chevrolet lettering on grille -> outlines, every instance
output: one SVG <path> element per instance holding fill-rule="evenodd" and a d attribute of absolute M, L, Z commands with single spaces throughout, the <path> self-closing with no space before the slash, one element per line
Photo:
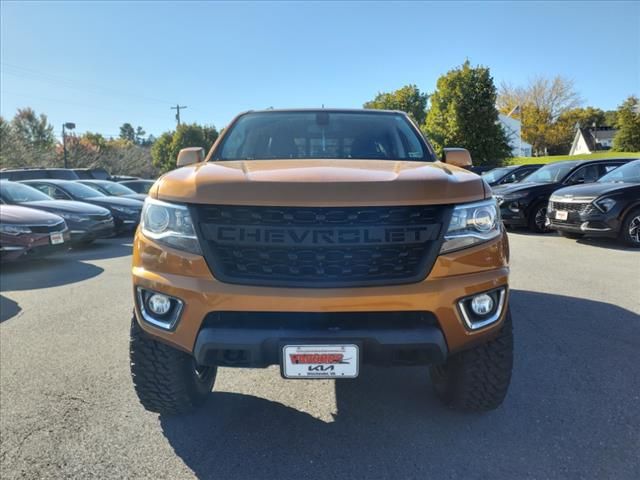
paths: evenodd
<path fill-rule="evenodd" d="M 207 237 L 219 244 L 226 245 L 257 245 L 272 244 L 298 246 L 347 245 L 410 244 L 423 243 L 437 238 L 439 231 L 439 225 L 383 226 L 357 227 L 288 227 L 282 228 L 274 227 L 226 225 L 209 225 L 202 226 L 207 232 Z"/>

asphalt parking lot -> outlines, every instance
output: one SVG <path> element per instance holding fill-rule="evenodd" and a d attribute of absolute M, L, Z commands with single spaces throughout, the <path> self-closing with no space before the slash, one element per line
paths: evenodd
<path fill-rule="evenodd" d="M 144 411 L 134 395 L 128 367 L 128 333 L 132 303 L 129 275 L 131 240 L 122 238 L 99 242 L 86 249 L 27 264 L 2 266 L 0 316 L 0 478 L 15 478 L 396 478 L 640 478 L 640 252 L 627 250 L 610 241 L 574 241 L 558 237 L 511 233 L 512 261 L 512 305 L 516 345 L 516 361 L 511 391 L 501 409 L 484 415 L 462 414 L 441 406 L 432 394 L 425 369 L 365 369 L 358 379 L 345 381 L 284 381 L 275 367 L 264 370 L 221 369 L 214 392 L 202 411 L 185 417 L 166 418 Z"/>

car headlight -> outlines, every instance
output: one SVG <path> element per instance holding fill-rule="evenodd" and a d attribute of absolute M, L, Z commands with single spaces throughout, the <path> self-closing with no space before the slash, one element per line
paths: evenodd
<path fill-rule="evenodd" d="M 454 209 L 448 230 L 445 235 L 445 240 L 441 248 L 440 253 L 444 253 L 467 247 L 490 240 L 499 236 L 501 232 L 499 209 L 494 198 L 485 201 L 469 204 L 458 205 Z"/>
<path fill-rule="evenodd" d="M 148 197 L 144 203 L 141 219 L 141 228 L 144 235 L 158 242 L 177 249 L 196 254 L 203 255 L 197 238 L 189 211 L 186 206 L 173 204 L 153 199 Z"/>
<path fill-rule="evenodd" d="M 520 199 L 525 197 L 529 194 L 526 192 L 516 192 L 504 196 L 503 199 L 504 202 L 508 202 Z"/>
<path fill-rule="evenodd" d="M 606 213 L 612 209 L 615 205 L 616 201 L 610 198 L 604 198 L 594 202 L 594 203 L 598 209 L 604 213 Z"/>
<path fill-rule="evenodd" d="M 139 210 L 134 208 L 129 207 L 113 206 L 112 209 L 123 214 L 128 215 L 134 215 L 139 213 Z"/>
<path fill-rule="evenodd" d="M 31 233 L 31 229 L 27 227 L 23 226 L 7 224 L 0 224 L 0 233 L 16 236 L 23 234 Z"/>
<path fill-rule="evenodd" d="M 65 221 L 78 222 L 88 221 L 90 217 L 86 216 L 64 212 L 56 212 L 56 214 L 67 220 Z"/>

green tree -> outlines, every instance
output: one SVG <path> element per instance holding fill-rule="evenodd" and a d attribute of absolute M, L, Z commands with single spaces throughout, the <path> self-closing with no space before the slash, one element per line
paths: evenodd
<path fill-rule="evenodd" d="M 610 111 L 605 111 L 605 125 L 611 127 L 616 127 L 617 123 L 617 111 L 613 110 L 608 110 Z"/>
<path fill-rule="evenodd" d="M 21 147 L 16 137 L 12 124 L 0 116 L 0 168 L 6 168 L 20 166 L 20 162 L 22 157 Z"/>
<path fill-rule="evenodd" d="M 426 111 L 428 96 L 426 93 L 421 93 L 416 85 L 407 85 L 395 91 L 388 93 L 378 93 L 374 99 L 365 103 L 362 107 L 372 109 L 399 110 L 407 113 L 419 126 L 423 125 L 426 117 Z"/>
<path fill-rule="evenodd" d="M 43 114 L 37 115 L 32 108 L 23 108 L 18 110 L 12 122 L 12 129 L 16 136 L 19 142 L 29 149 L 35 152 L 45 152 L 54 150 L 56 141 L 53 126 L 49 123 L 46 115 Z"/>
<path fill-rule="evenodd" d="M 145 141 L 144 137 L 146 133 L 142 127 L 138 126 L 135 131 L 135 136 L 134 143 L 138 145 L 140 145 Z"/>
<path fill-rule="evenodd" d="M 613 146 L 613 150 L 617 151 L 636 152 L 640 151 L 640 99 L 635 96 L 629 96 L 617 110 L 617 123 L 618 131 L 614 139 Z"/>
<path fill-rule="evenodd" d="M 182 124 L 173 132 L 165 132 L 156 140 L 151 148 L 151 154 L 154 165 L 163 172 L 165 172 L 175 168 L 177 156 L 180 150 L 187 147 L 201 147 L 208 150 L 218 137 L 218 133 L 214 126 L 202 126 L 195 124 Z"/>
<path fill-rule="evenodd" d="M 476 165 L 501 163 L 505 158 L 510 157 L 511 150 L 505 133 L 498 122 L 498 112 L 496 108 L 496 89 L 488 68 L 482 66 L 472 67 L 467 60 L 463 65 L 438 78 L 436 91 L 430 96 L 431 106 L 427 115 L 425 129 L 427 136 L 433 143 L 438 153 L 441 154 L 444 147 L 453 146 L 468 148 Z"/>
<path fill-rule="evenodd" d="M 131 124 L 127 122 L 120 126 L 120 132 L 119 137 L 120 139 L 128 141 L 132 143 L 136 143 L 136 132 L 134 128 Z"/>

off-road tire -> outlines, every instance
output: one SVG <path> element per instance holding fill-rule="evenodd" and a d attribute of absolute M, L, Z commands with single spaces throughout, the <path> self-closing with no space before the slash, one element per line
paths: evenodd
<path fill-rule="evenodd" d="M 134 316 L 131 326 L 130 343 L 130 366 L 135 390 L 141 403 L 146 410 L 166 415 L 173 415 L 186 413 L 195 409 L 203 403 L 211 391 L 216 377 L 216 367 L 201 368 L 198 375 L 193 357 L 186 353 L 159 342 L 146 335 L 139 326 Z"/>
<path fill-rule="evenodd" d="M 499 333 L 491 341 L 453 355 L 443 364 L 435 365 L 430 368 L 431 378 L 436 395 L 447 405 L 465 411 L 481 412 L 495 409 L 502 404 L 507 392 L 510 382 L 513 363 L 513 339 L 511 313 L 507 312 L 506 317 Z"/>
<path fill-rule="evenodd" d="M 583 233 L 570 232 L 564 231 L 558 231 L 559 235 L 566 238 L 571 239 L 580 239 L 584 237 Z"/>
<path fill-rule="evenodd" d="M 635 208 L 626 214 L 622 224 L 619 236 L 621 241 L 626 245 L 631 247 L 640 248 L 640 239 L 638 238 L 640 225 L 640 208 Z"/>
<path fill-rule="evenodd" d="M 545 217 L 546 219 L 547 205 L 545 202 L 538 202 L 531 210 L 529 216 L 528 222 L 528 226 L 529 230 L 535 233 L 548 233 L 550 230 L 543 224 L 539 223 L 540 217 L 541 216 L 544 223 Z"/>

